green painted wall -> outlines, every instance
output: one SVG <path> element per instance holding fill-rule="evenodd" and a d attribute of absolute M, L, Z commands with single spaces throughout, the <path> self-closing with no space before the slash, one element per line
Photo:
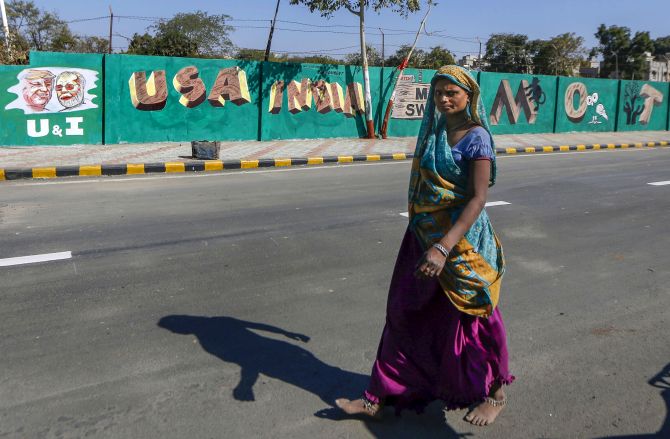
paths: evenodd
<path fill-rule="evenodd" d="M 358 137 L 366 133 L 362 103 L 363 80 L 361 68 L 352 66 L 255 62 L 251 61 L 138 56 L 31 52 L 30 66 L 0 66 L 0 104 L 3 110 L 0 117 L 0 146 L 23 145 L 57 145 L 206 140 L 260 140 L 310 138 Z M 664 130 L 670 128 L 670 83 L 626 81 L 481 72 L 476 75 L 483 91 L 482 99 L 494 134 L 593 131 Z M 435 70 L 405 69 L 388 129 L 388 136 L 417 136 L 429 85 Z M 372 67 L 370 71 L 373 120 L 379 133 L 397 71 L 392 67 L 382 68 Z"/>
<path fill-rule="evenodd" d="M 569 132 L 588 131 L 597 132 L 614 131 L 617 114 L 618 91 L 619 85 L 617 80 L 582 78 L 559 77 L 556 117 L 556 132 Z"/>
<path fill-rule="evenodd" d="M 0 146 L 19 145 L 53 145 L 98 144 L 102 143 L 103 87 L 103 74 L 102 65 L 103 55 L 41 52 L 30 52 L 30 66 L 0 66 L 0 104 L 3 111 L 0 119 L 2 127 L 0 135 Z M 28 99 L 33 104 L 28 106 Z"/>
<path fill-rule="evenodd" d="M 553 132 L 556 103 L 556 96 L 557 80 L 555 76 L 481 72 L 479 78 L 483 102 L 488 115 L 488 120 L 493 134 L 542 133 Z"/>
<path fill-rule="evenodd" d="M 667 129 L 667 119 L 669 103 L 670 83 L 620 80 L 618 115 L 617 131 L 654 130 L 662 130 Z"/>
<path fill-rule="evenodd" d="M 106 80 L 105 84 L 106 106 L 105 143 L 123 143 L 169 141 L 216 140 L 245 140 L 258 139 L 258 90 L 260 75 L 260 63 L 217 59 L 200 59 L 123 55 L 106 55 L 105 64 Z M 238 66 L 246 77 L 250 103 L 243 100 L 238 105 L 223 97 L 223 106 L 211 105 L 209 98 L 221 69 Z M 141 105 L 136 109 L 131 96 L 129 81 L 135 72 L 143 72 L 147 81 L 154 71 L 157 78 L 159 71 L 163 71 L 167 96 L 163 105 Z M 195 67 L 205 89 L 204 99 L 194 102 L 188 107 L 179 102 L 182 95 L 174 85 L 175 77 L 180 70 L 190 66 Z"/>
<path fill-rule="evenodd" d="M 362 98 L 363 81 L 362 68 L 354 66 L 280 63 L 263 63 L 262 106 L 262 117 L 261 140 L 305 138 L 360 137 L 366 132 L 363 112 L 353 111 L 350 116 L 345 115 L 344 101 L 347 95 L 352 96 L 352 91 L 348 86 L 353 83 L 360 91 L 358 99 Z M 370 68 L 371 95 L 373 104 L 379 102 L 380 69 Z M 301 105 L 292 105 L 292 100 L 298 88 L 294 86 L 299 86 L 299 93 L 305 93 L 304 87 L 308 87 L 312 97 L 305 96 Z M 337 85 L 341 88 L 341 99 L 335 98 Z M 322 98 L 317 97 L 316 85 L 320 83 Z M 325 99 L 321 112 L 318 111 L 319 99 Z M 339 107 L 335 101 L 341 101 Z M 326 105 L 328 100 L 332 105 Z"/>

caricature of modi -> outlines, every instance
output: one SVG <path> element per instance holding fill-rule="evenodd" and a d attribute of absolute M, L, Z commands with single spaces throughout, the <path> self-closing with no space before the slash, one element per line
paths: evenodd
<path fill-rule="evenodd" d="M 54 75 L 47 70 L 36 70 L 32 69 L 27 71 L 23 78 L 23 83 L 22 94 L 25 101 L 29 107 L 35 111 L 43 111 L 51 98 L 53 90 Z"/>
<path fill-rule="evenodd" d="M 81 105 L 84 99 L 85 89 L 85 78 L 80 73 L 71 71 L 65 71 L 60 73 L 56 79 L 56 95 L 59 102 L 66 110 Z"/>

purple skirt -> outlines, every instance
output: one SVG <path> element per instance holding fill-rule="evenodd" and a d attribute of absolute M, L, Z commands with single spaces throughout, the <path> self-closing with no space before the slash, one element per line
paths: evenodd
<path fill-rule="evenodd" d="M 438 399 L 444 401 L 448 410 L 464 408 L 484 400 L 493 384 L 510 384 L 515 379 L 509 372 L 505 328 L 498 307 L 488 319 L 462 313 L 453 306 L 436 279 L 421 280 L 414 277 L 415 266 L 423 253 L 422 247 L 412 231 L 408 229 L 403 240 L 396 263 L 389 292 L 386 322 L 372 371 L 370 384 L 364 395 L 376 403 L 381 402 L 395 406 L 397 414 L 404 408 L 410 408 L 420 412 L 431 402 Z"/>

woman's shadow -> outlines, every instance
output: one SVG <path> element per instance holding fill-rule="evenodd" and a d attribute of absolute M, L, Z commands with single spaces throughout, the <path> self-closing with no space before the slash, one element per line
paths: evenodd
<path fill-rule="evenodd" d="M 267 324 L 246 321 L 226 316 L 212 317 L 181 315 L 170 315 L 159 319 L 158 326 L 178 334 L 194 334 L 204 350 L 225 362 L 234 363 L 241 367 L 240 378 L 233 391 L 233 397 L 239 401 L 255 401 L 253 387 L 260 374 L 280 380 L 300 388 L 317 396 L 330 407 L 317 412 L 314 416 L 334 420 L 345 419 L 338 409 L 334 409 L 334 399 L 338 397 L 357 398 L 368 384 L 369 376 L 351 372 L 326 364 L 305 349 L 292 343 L 262 336 L 253 331 L 262 331 L 280 335 L 299 342 L 306 343 L 311 339 L 305 335 L 289 331 Z M 391 426 L 363 419 L 373 436 L 387 438 L 407 436 L 397 435 L 398 420 L 391 420 Z M 421 423 L 423 428 L 435 429 L 435 437 L 450 438 L 462 437 L 440 421 L 433 425 L 427 424 L 425 419 Z M 411 424 L 404 427 L 412 428 Z"/>

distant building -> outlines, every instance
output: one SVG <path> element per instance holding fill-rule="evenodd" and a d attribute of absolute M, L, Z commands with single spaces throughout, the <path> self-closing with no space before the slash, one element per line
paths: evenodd
<path fill-rule="evenodd" d="M 665 55 L 659 56 L 655 59 L 651 59 L 647 61 L 647 66 L 648 76 L 647 80 L 651 81 L 670 82 L 670 53 Z"/>
<path fill-rule="evenodd" d="M 593 58 L 588 61 L 588 65 L 580 67 L 577 72 L 580 77 L 593 78 L 600 78 L 600 71 L 601 63 Z"/>
<path fill-rule="evenodd" d="M 472 70 L 479 70 L 488 66 L 488 62 L 487 64 L 483 59 L 481 59 L 476 55 L 468 55 L 470 54 L 464 56 L 458 61 L 458 65 Z"/>

